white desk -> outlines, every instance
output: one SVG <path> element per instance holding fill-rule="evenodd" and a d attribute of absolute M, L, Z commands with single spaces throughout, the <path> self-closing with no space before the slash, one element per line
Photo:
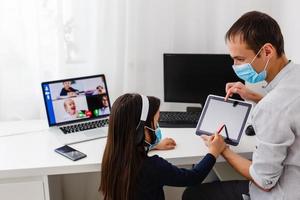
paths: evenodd
<path fill-rule="evenodd" d="M 0 127 L 0 196 L 3 196 L 2 192 L 6 191 L 9 186 L 13 187 L 16 194 L 15 186 L 21 183 L 20 189 L 24 187 L 23 183 L 29 183 L 27 186 L 37 192 L 42 189 L 44 195 L 44 199 L 48 200 L 49 196 L 47 178 L 48 175 L 77 173 L 88 172 L 99 172 L 101 167 L 101 161 L 106 141 L 105 138 L 77 144 L 71 146 L 78 150 L 87 154 L 86 158 L 74 162 L 54 152 L 55 148 L 62 146 L 54 136 L 48 131 L 46 121 L 37 120 L 23 122 L 1 122 Z M 188 128 L 167 128 L 169 129 L 162 128 L 163 137 L 171 137 L 176 140 L 177 145 L 174 150 L 162 151 L 152 151 L 149 155 L 157 154 L 175 165 L 187 165 L 196 163 L 207 153 L 207 149 L 200 137 L 195 135 L 194 129 Z M 255 137 L 251 137 L 244 135 L 238 147 L 232 147 L 232 149 L 246 157 L 251 158 L 252 152 L 255 147 Z M 223 161 L 223 158 L 219 157 L 218 162 Z M 6 198 L 13 199 L 10 195 Z M 38 195 L 36 199 L 42 199 Z M 21 195 L 22 199 L 24 199 L 24 195 Z"/>

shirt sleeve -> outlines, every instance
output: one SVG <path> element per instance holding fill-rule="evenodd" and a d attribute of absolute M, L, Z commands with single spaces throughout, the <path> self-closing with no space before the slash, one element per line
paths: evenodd
<path fill-rule="evenodd" d="M 175 186 L 183 187 L 184 186 L 191 186 L 202 182 L 206 177 L 209 173 L 213 167 L 216 161 L 215 157 L 211 154 L 207 154 L 200 162 L 191 169 L 189 169 L 179 168 L 171 164 L 165 160 L 161 158 L 158 159 L 161 159 L 157 163 L 157 172 L 159 172 L 158 178 L 157 179 L 158 183 L 162 185 Z"/>
<path fill-rule="evenodd" d="M 280 108 L 276 109 L 276 105 L 269 104 L 263 103 L 265 104 L 255 111 L 252 123 L 256 134 L 257 144 L 256 149 L 253 153 L 252 161 L 252 165 L 250 167 L 249 172 L 254 182 L 264 189 L 270 189 L 275 186 L 281 175 L 282 174 L 284 161 L 287 157 L 288 149 L 293 143 L 295 139 L 295 136 L 292 130 L 291 125 L 291 116 L 289 116 L 287 111 Z"/>

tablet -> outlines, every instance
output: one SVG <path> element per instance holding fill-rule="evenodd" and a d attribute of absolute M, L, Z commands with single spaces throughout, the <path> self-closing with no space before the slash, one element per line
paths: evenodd
<path fill-rule="evenodd" d="M 209 95 L 207 98 L 200 117 L 196 129 L 196 134 L 199 135 L 205 134 L 206 135 L 211 135 L 215 133 L 220 126 L 225 125 L 225 126 L 220 133 L 224 138 L 226 143 L 232 145 L 237 146 L 239 142 L 253 104 L 242 101 L 229 98 L 227 101 L 224 101 L 224 97 L 213 95 Z"/>

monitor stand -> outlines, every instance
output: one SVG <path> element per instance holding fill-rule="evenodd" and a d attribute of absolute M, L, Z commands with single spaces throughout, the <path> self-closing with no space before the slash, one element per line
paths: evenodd
<path fill-rule="evenodd" d="M 186 109 L 187 112 L 201 112 L 202 111 L 202 107 L 195 107 L 187 106 Z"/>

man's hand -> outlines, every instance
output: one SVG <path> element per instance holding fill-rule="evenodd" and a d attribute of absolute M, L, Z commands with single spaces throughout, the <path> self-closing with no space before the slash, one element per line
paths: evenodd
<path fill-rule="evenodd" d="M 263 96 L 259 94 L 254 92 L 246 87 L 243 83 L 239 82 L 231 82 L 226 84 L 226 92 L 225 101 L 227 101 L 230 96 L 231 98 L 233 94 L 238 94 L 240 95 L 242 99 L 252 101 L 256 103 L 258 103 L 263 97 Z"/>

